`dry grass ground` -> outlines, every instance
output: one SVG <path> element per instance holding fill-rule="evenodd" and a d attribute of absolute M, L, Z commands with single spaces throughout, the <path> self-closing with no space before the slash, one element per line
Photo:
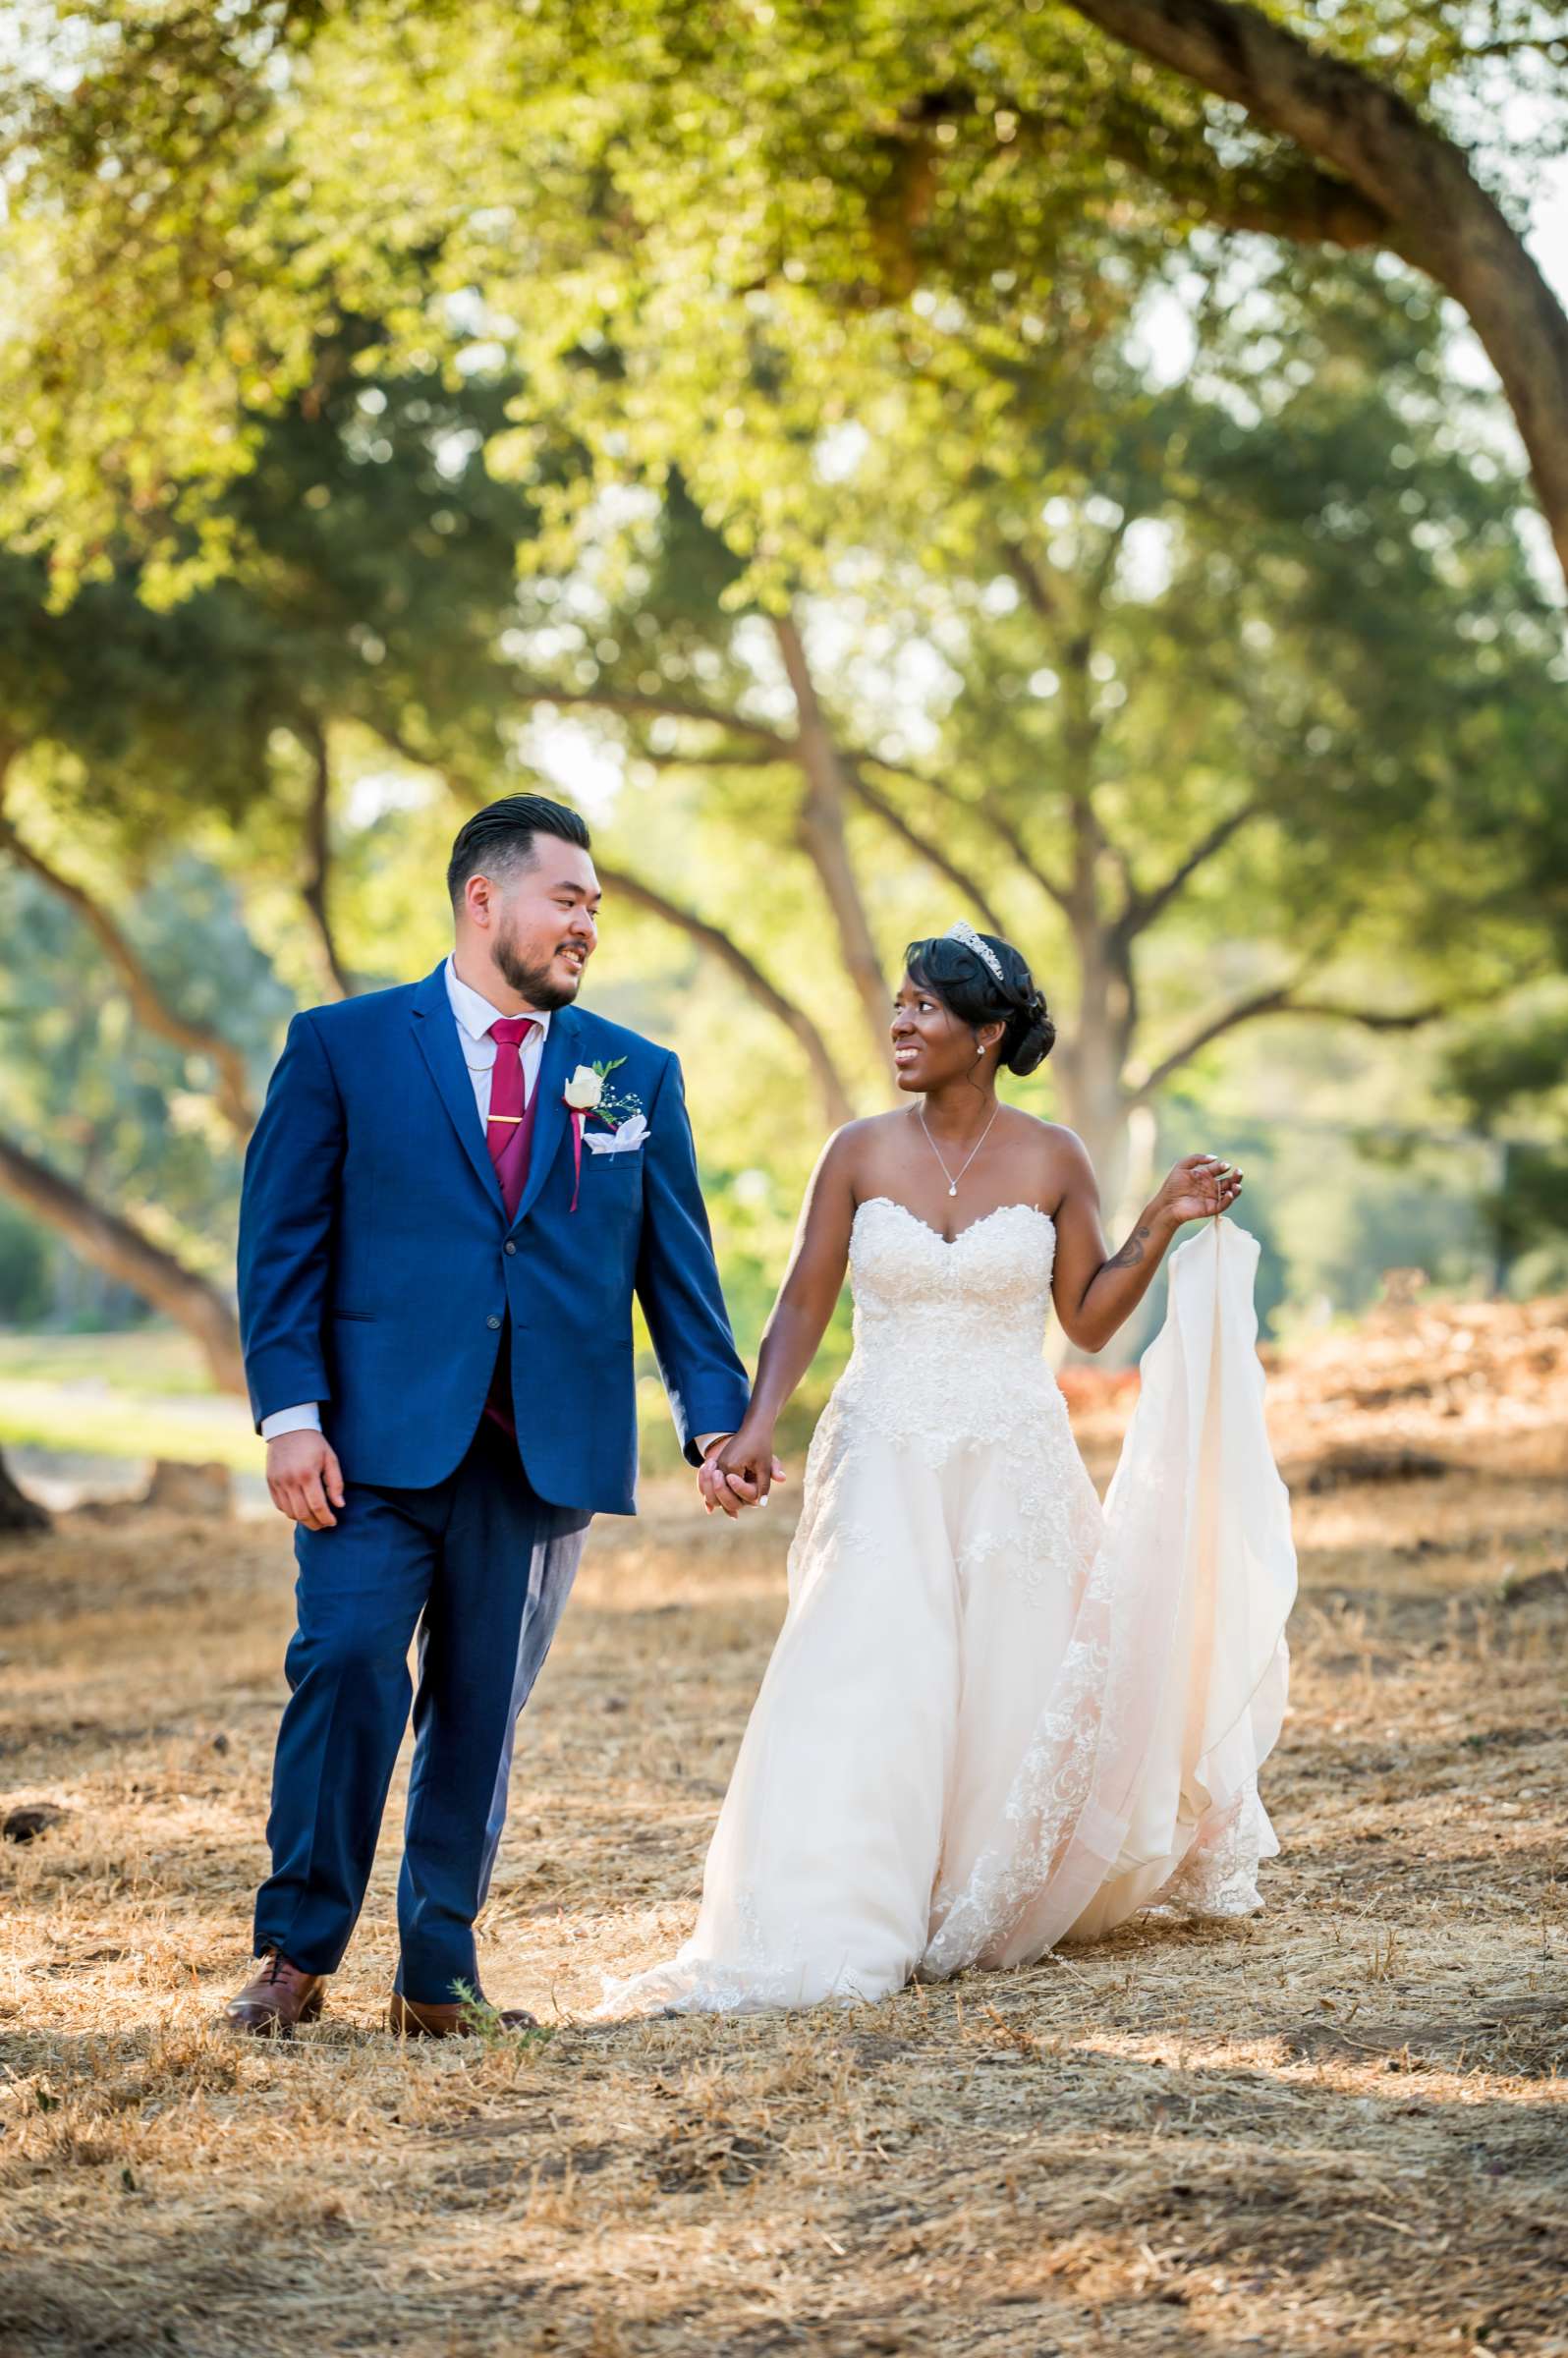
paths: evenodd
<path fill-rule="evenodd" d="M 1568 1628 L 1568 1358 L 1559 1304 L 1531 1313 L 1404 1314 L 1275 1375 L 1275 1440 L 1296 1491 L 1302 1567 L 1293 1712 L 1267 1786 L 1285 1852 L 1268 1874 L 1268 1913 L 1241 1928 L 1142 1928 L 1024 1973 L 918 1991 L 857 2013 L 607 2028 L 582 2024 L 600 1977 L 674 1941 L 689 1924 L 708 1826 L 780 1609 L 785 1505 L 733 1530 L 697 1516 L 684 1490 L 651 1496 L 640 1524 L 600 1523 L 520 1749 L 511 1828 L 485 1929 L 488 1985 L 554 2026 L 531 2040 L 400 2051 L 375 2026 L 392 1964 L 390 1834 L 362 1929 L 322 2024 L 284 2049 L 230 2044 L 205 2026 L 243 1965 L 289 1610 L 290 1556 L 280 1528 L 84 1510 L 0 1561 L 5 1695 L 0 1805 L 52 1804 L 61 1819 L 29 1844 L 2 1846 L 0 2351 L 575 2355 L 1047 2352 L 1349 2354 L 1568 2352 L 1568 2114 L 1564 2112 L 1563 1640 Z M 1101 1475 L 1126 1395 L 1080 1386 L 1079 1429 Z"/>

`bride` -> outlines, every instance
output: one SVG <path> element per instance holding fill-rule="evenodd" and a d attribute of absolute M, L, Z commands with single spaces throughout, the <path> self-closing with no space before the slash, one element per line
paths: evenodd
<path fill-rule="evenodd" d="M 1206 1153 L 1178 1161 L 1117 1253 L 1107 1252 L 1092 1168 L 1076 1135 L 998 1101 L 997 1070 L 1029 1074 L 1051 1049 L 1055 1029 L 1018 950 L 964 924 L 911 946 L 892 1011 L 892 1047 L 905 1108 L 846 1125 L 828 1142 L 810 1182 L 791 1263 L 764 1334 L 747 1422 L 703 1471 L 710 1508 L 767 1493 L 776 1419 L 813 1360 L 848 1268 L 855 1297 L 854 1352 L 813 1433 L 789 1567 L 789 1603 L 712 1835 L 696 1929 L 675 1957 L 606 1987 L 598 2016 L 875 2000 L 911 1980 L 1034 1961 L 1060 1939 L 1092 1937 L 1150 1903 L 1220 1916 L 1257 1908 L 1257 1862 L 1277 1849 L 1256 1783 L 1285 1708 L 1284 1625 L 1296 1585 L 1286 1498 L 1264 1433 L 1252 1290 L 1257 1243 L 1224 1217 L 1242 1191 L 1242 1172 Z M 1180 1226 L 1210 1220 L 1172 1257 L 1167 1319 L 1144 1358 L 1141 1396 L 1103 1510 L 1079 1455 L 1041 1344 L 1049 1306 L 1074 1343 L 1099 1349 L 1137 1307 Z"/>

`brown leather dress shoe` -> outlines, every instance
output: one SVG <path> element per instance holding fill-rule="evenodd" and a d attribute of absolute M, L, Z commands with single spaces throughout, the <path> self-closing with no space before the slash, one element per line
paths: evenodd
<path fill-rule="evenodd" d="M 228 2029 L 252 2036 L 290 2037 L 298 2023 L 312 2021 L 321 2012 L 326 1977 L 307 1973 L 274 1949 L 257 1960 L 260 1970 L 230 2001 L 221 2020 Z"/>
<path fill-rule="evenodd" d="M 414 2038 L 439 2038 L 478 2034 L 474 2008 L 465 2003 L 428 2003 L 410 2000 L 395 1991 L 388 2003 L 388 2026 L 398 2036 Z M 503 2031 L 512 2032 L 538 2028 L 536 2018 L 525 2008 L 494 2009 L 481 1997 L 477 2004 L 487 2018 L 491 2016 Z"/>

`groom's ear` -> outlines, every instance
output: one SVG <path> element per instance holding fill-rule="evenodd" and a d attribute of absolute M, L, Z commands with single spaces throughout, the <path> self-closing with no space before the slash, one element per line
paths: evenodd
<path fill-rule="evenodd" d="M 457 918 L 465 917 L 481 928 L 488 929 L 493 926 L 501 895 L 500 888 L 494 880 L 482 872 L 475 872 L 465 880 L 455 911 Z"/>

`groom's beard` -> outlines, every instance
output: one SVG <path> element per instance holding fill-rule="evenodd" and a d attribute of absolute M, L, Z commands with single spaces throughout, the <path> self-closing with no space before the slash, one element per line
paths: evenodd
<path fill-rule="evenodd" d="M 571 1004 L 577 995 L 576 987 L 564 987 L 552 979 L 549 963 L 540 967 L 525 959 L 511 934 L 503 934 L 495 941 L 492 952 L 494 964 L 511 988 L 532 1007 L 541 1012 L 551 1012 Z"/>

